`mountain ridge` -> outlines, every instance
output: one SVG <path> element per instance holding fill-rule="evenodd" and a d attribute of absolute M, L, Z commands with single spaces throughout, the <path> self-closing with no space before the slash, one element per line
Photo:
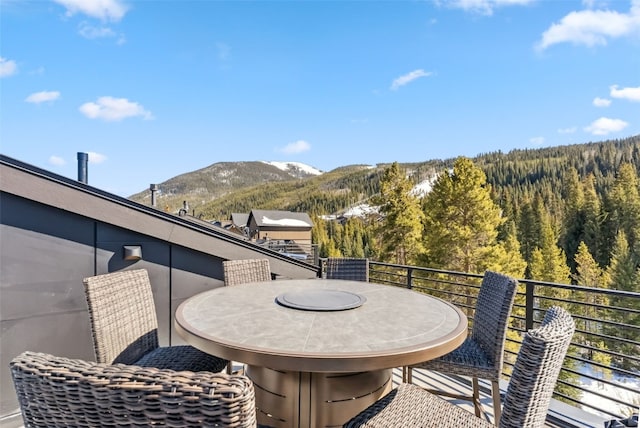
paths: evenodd
<path fill-rule="evenodd" d="M 305 164 L 296 162 L 252 161 L 218 162 L 201 169 L 179 175 L 159 184 L 158 205 L 169 212 L 177 212 L 186 200 L 193 210 L 191 214 L 209 220 L 227 220 L 232 212 L 248 212 L 254 209 L 271 209 L 309 212 L 321 215 L 342 215 L 350 209 L 360 212 L 359 206 L 367 205 L 368 200 L 379 191 L 379 183 L 383 172 L 392 162 L 373 165 L 359 164 L 342 166 L 326 172 Z M 620 140 L 610 140 L 536 149 L 515 149 L 507 153 L 495 152 L 481 154 L 471 159 L 486 172 L 494 171 L 488 174 L 488 185 L 509 184 L 509 180 L 532 182 L 541 179 L 539 174 L 540 162 L 576 166 L 581 162 L 586 164 L 579 169 L 581 174 L 588 172 L 594 162 L 607 163 L 601 168 L 610 168 L 619 161 L 608 161 L 612 157 L 638 159 L 639 135 Z M 427 191 L 435 175 L 451 167 L 456 158 L 442 160 L 436 159 L 410 163 L 398 163 L 413 181 L 415 194 L 420 197 Z M 150 192 L 146 190 L 130 197 L 133 201 L 150 204 Z M 496 175 L 495 168 L 502 168 L 508 164 L 508 176 L 502 177 L 504 171 Z M 640 163 L 635 159 L 636 168 L 640 170 Z"/>

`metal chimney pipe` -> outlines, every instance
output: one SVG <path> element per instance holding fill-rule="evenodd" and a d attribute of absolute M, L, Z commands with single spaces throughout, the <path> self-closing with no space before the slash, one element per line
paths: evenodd
<path fill-rule="evenodd" d="M 78 167 L 78 181 L 87 184 L 88 182 L 88 153 L 79 152 L 77 153 Z"/>
<path fill-rule="evenodd" d="M 151 206 L 155 207 L 157 202 L 156 200 L 156 196 L 158 189 L 158 188 L 157 184 L 150 184 L 151 198 Z"/>

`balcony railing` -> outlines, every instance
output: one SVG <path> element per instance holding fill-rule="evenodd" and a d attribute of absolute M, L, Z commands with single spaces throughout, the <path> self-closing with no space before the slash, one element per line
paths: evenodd
<path fill-rule="evenodd" d="M 508 329 L 503 377 L 508 380 L 521 342 L 522 333 L 536 326 L 544 316 L 545 309 L 551 306 L 563 306 L 571 312 L 576 322 L 576 331 L 554 393 L 554 398 L 581 409 L 608 418 L 616 419 L 629 416 L 640 408 L 640 324 L 640 293 L 544 282 L 525 279 L 521 279 Z M 404 287 L 436 296 L 455 304 L 464 310 L 473 323 L 473 310 L 481 282 L 481 275 L 370 261 L 370 281 Z"/>

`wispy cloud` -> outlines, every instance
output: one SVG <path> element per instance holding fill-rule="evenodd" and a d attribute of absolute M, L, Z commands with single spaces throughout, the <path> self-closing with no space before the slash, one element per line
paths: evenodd
<path fill-rule="evenodd" d="M 91 119 L 101 119 L 107 121 L 120 121 L 126 118 L 135 117 L 141 117 L 146 120 L 150 120 L 154 118 L 151 112 L 145 110 L 143 106 L 135 102 L 132 102 L 125 98 L 115 98 L 108 96 L 98 98 L 97 102 L 88 102 L 82 105 L 79 109 L 82 114 Z"/>
<path fill-rule="evenodd" d="M 625 99 L 631 101 L 635 101 L 640 102 L 640 87 L 629 87 L 618 89 L 618 85 L 612 85 L 610 88 L 610 96 L 614 98 Z"/>
<path fill-rule="evenodd" d="M 308 151 L 311 149 L 311 145 L 307 141 L 301 140 L 297 140 L 299 141 L 292 142 L 281 148 L 277 150 L 285 154 L 296 154 Z"/>
<path fill-rule="evenodd" d="M 539 146 L 544 144 L 545 140 L 545 138 L 543 137 L 534 137 L 529 139 L 530 143 L 534 144 Z"/>
<path fill-rule="evenodd" d="M 7 58 L 0 57 L 0 77 L 7 77 L 12 75 L 16 73 L 18 69 L 16 64 L 15 61 L 6 59 Z"/>
<path fill-rule="evenodd" d="M 460 9 L 470 12 L 477 13 L 482 15 L 491 16 L 495 9 L 506 6 L 525 5 L 531 3 L 536 0 L 437 0 L 436 3 L 441 6 Z"/>
<path fill-rule="evenodd" d="M 60 157 L 61 156 L 51 155 L 48 160 L 49 164 L 56 166 L 63 166 L 67 163 L 64 158 Z"/>
<path fill-rule="evenodd" d="M 51 102 L 57 100 L 60 96 L 60 92 L 56 91 L 40 91 L 42 92 L 37 92 L 30 95 L 25 99 L 25 102 L 37 104 L 44 102 Z"/>
<path fill-rule="evenodd" d="M 102 26 L 94 26 L 86 22 L 79 23 L 78 32 L 82 37 L 87 39 L 91 39 L 112 37 L 116 37 L 117 35 L 115 31 L 108 27 Z"/>
<path fill-rule="evenodd" d="M 45 67 L 41 66 L 28 72 L 29 75 L 44 75 L 45 71 Z"/>
<path fill-rule="evenodd" d="M 576 132 L 577 132 L 577 127 L 571 127 L 567 128 L 564 128 L 560 129 L 559 128 L 557 132 L 560 134 L 572 134 Z"/>
<path fill-rule="evenodd" d="M 97 164 L 101 164 L 107 160 L 107 156 L 99 153 L 93 152 L 87 152 L 88 156 L 89 163 Z"/>
<path fill-rule="evenodd" d="M 618 119 L 614 119 L 602 117 L 593 122 L 588 126 L 583 129 L 588 132 L 594 135 L 607 135 L 611 133 L 620 131 L 628 126 L 628 123 L 622 120 Z"/>
<path fill-rule="evenodd" d="M 67 16 L 72 16 L 79 13 L 104 21 L 109 21 L 116 22 L 121 20 L 129 9 L 124 2 L 120 0 L 53 0 L 57 3 L 65 7 Z"/>
<path fill-rule="evenodd" d="M 426 72 L 422 69 L 417 69 L 399 77 L 393 80 L 390 89 L 392 90 L 396 90 L 401 87 L 419 78 L 423 77 L 427 77 L 433 74 L 432 72 Z"/>
<path fill-rule="evenodd" d="M 622 13 L 610 10 L 590 10 L 574 11 L 563 17 L 559 23 L 555 23 L 543 33 L 541 39 L 535 47 L 539 50 L 543 50 L 555 44 L 564 43 L 571 43 L 590 47 L 598 45 L 606 45 L 609 39 L 627 36 L 640 33 L 640 0 L 633 0 L 629 13 Z"/>
<path fill-rule="evenodd" d="M 611 100 L 598 97 L 595 97 L 593 101 L 593 105 L 597 107 L 606 107 L 610 106 L 611 102 Z"/>

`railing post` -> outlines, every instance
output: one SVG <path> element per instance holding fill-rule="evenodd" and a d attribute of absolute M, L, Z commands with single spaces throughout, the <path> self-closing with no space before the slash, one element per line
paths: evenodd
<path fill-rule="evenodd" d="M 408 289 L 412 289 L 412 284 L 413 270 L 410 266 L 407 270 L 407 287 Z"/>
<path fill-rule="evenodd" d="M 534 327 L 534 286 L 531 282 L 526 282 L 525 287 L 526 287 L 525 296 L 526 301 L 525 302 L 525 329 L 528 331 Z"/>

